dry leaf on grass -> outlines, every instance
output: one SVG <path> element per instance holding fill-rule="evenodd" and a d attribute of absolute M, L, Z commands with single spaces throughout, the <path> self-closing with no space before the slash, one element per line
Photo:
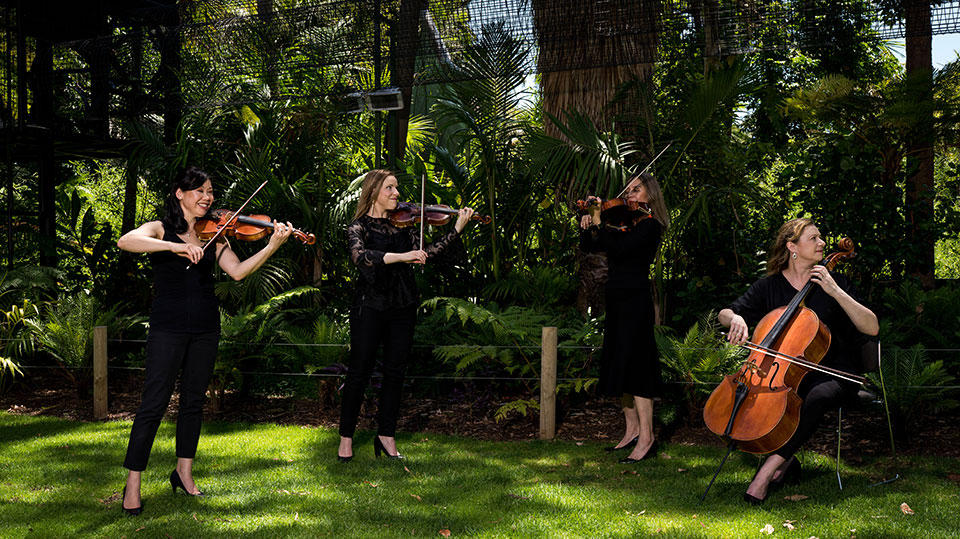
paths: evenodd
<path fill-rule="evenodd" d="M 448 537 L 452 534 L 451 533 L 449 529 L 442 529 L 438 531 L 441 536 Z"/>
<path fill-rule="evenodd" d="M 682 473 L 687 471 L 687 469 L 685 468 L 678 468 L 677 471 L 678 473 Z"/>
<path fill-rule="evenodd" d="M 804 495 L 800 494 L 795 494 L 793 495 L 785 496 L 784 499 L 790 501 L 801 501 L 807 499 L 809 499 L 809 496 Z"/>
<path fill-rule="evenodd" d="M 423 501 L 422 500 L 420 496 L 415 494 L 414 494 L 409 495 L 419 501 Z"/>
<path fill-rule="evenodd" d="M 768 524 L 767 525 L 766 525 L 759 531 L 762 533 L 769 534 L 767 535 L 772 534 L 774 533 L 774 529 L 772 525 Z"/>
<path fill-rule="evenodd" d="M 910 508 L 908 504 L 904 502 L 905 503 L 901 503 L 900 508 L 903 513 L 907 515 L 911 515 L 915 512 Z"/>
<path fill-rule="evenodd" d="M 796 528 L 793 524 L 794 521 L 787 520 L 781 525 L 789 530 L 793 530 Z"/>
<path fill-rule="evenodd" d="M 364 483 L 369 485 L 372 487 L 376 488 L 380 485 L 371 482 L 368 480 L 364 480 Z"/>

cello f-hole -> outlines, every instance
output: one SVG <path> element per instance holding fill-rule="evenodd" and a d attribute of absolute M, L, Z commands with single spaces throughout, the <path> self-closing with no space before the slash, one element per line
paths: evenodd
<path fill-rule="evenodd" d="M 780 363 L 775 361 L 773 363 L 774 368 L 773 375 L 769 377 L 768 387 L 772 392 L 774 389 L 772 385 L 780 368 Z"/>

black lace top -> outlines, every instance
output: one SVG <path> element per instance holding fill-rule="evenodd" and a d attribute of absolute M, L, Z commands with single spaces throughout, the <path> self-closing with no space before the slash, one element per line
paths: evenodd
<path fill-rule="evenodd" d="M 634 289 L 647 287 L 648 283 L 650 267 L 654 261 L 662 235 L 662 227 L 656 219 L 648 218 L 642 220 L 623 231 L 607 227 L 592 226 L 581 231 L 580 242 L 581 251 L 590 253 L 601 252 L 606 253 L 608 264 L 607 288 L 616 289 Z"/>
<path fill-rule="evenodd" d="M 348 225 L 348 246 L 352 262 L 358 267 L 360 274 L 353 300 L 354 307 L 367 307 L 377 310 L 415 305 L 418 301 L 414 270 L 414 265 L 400 262 L 391 264 L 384 264 L 384 254 L 389 253 L 401 253 L 413 250 L 419 245 L 419 228 L 415 226 L 401 228 L 395 227 L 387 218 L 375 218 L 363 215 Z M 443 253 L 462 252 L 462 244 L 454 228 L 438 239 L 424 246 L 429 261 Z"/>

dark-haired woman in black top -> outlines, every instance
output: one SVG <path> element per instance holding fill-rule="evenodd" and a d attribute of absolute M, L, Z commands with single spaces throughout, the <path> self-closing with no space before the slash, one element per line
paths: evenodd
<path fill-rule="evenodd" d="M 474 213 L 470 208 L 460 209 L 454 228 L 435 241 L 419 248 L 419 227 L 397 228 L 388 219 L 390 211 L 396 208 L 399 194 L 397 178 L 389 170 L 371 170 L 365 175 L 354 219 L 348 226 L 348 246 L 351 258 L 361 273 L 355 290 L 350 319 L 351 345 L 350 363 L 343 391 L 339 432 L 341 437 L 338 449 L 338 460 L 346 462 L 353 458 L 353 438 L 366 386 L 373 370 L 378 349 L 383 348 L 381 389 L 378 410 L 378 430 L 374 442 L 375 456 L 384 453 L 391 458 L 402 458 L 396 447 L 395 436 L 407 357 L 412 346 L 418 298 L 412 264 L 422 264 L 459 243 L 459 235 Z"/>
<path fill-rule="evenodd" d="M 819 364 L 850 373 L 861 372 L 860 349 L 864 335 L 875 336 L 879 329 L 877 316 L 859 301 L 854 285 L 841 275 L 833 275 L 822 265 L 824 242 L 812 219 L 798 218 L 782 225 L 770 249 L 767 264 L 767 276 L 754 283 L 747 292 L 718 314 L 719 321 L 730 329 L 727 339 L 734 344 L 741 344 L 749 340 L 749 328 L 755 325 L 770 311 L 788 304 L 809 280 L 817 284 L 804 300 L 804 305 L 812 310 L 831 331 L 830 347 Z M 814 433 L 826 411 L 837 409 L 843 401 L 856 394 L 857 385 L 813 370 L 805 375 L 796 392 L 803 399 L 798 425 L 794 434 L 783 446 L 768 457 L 755 475 L 744 496 L 744 501 L 757 505 L 765 500 L 772 485 L 779 486 L 790 474 L 799 474 L 800 464 L 793 455 Z"/>
<path fill-rule="evenodd" d="M 662 383 L 659 357 L 654 338 L 655 315 L 648 274 L 658 252 L 663 234 L 669 226 L 669 216 L 658 182 L 652 175 L 645 173 L 630 179 L 624 194 L 628 201 L 648 204 L 653 212 L 651 217 L 623 227 L 612 227 L 601 222 L 599 206 L 593 206 L 591 212 L 581 219 L 580 249 L 584 252 L 604 252 L 608 263 L 608 274 L 605 289 L 605 323 L 598 390 L 603 394 L 619 398 L 625 419 L 625 430 L 619 442 L 606 450 L 611 451 L 633 448 L 632 452 L 619 462 L 629 464 L 656 457 L 658 448 L 653 431 L 653 399 L 660 395 Z"/>
<path fill-rule="evenodd" d="M 215 263 L 236 281 L 242 279 L 258 269 L 290 236 L 293 225 L 274 222 L 275 228 L 266 246 L 242 262 L 225 240 L 205 250 L 194 232 L 194 223 L 210 210 L 215 197 L 209 175 L 192 166 L 177 176 L 165 202 L 165 215 L 161 220 L 148 222 L 122 236 L 117 246 L 125 251 L 149 254 L 154 276 L 153 296 L 147 345 L 146 369 L 142 400 L 132 427 L 124 464 L 129 471 L 123 493 L 122 508 L 127 514 L 136 515 L 141 512 L 140 488 L 141 474 L 146 467 L 153 442 L 178 377 L 182 371 L 176 435 L 177 466 L 170 474 L 170 483 L 175 493 L 178 486 L 188 495 L 203 495 L 193 482 L 192 466 L 199 439 L 205 393 L 214 365 L 220 333 L 220 318 L 212 273 Z"/>

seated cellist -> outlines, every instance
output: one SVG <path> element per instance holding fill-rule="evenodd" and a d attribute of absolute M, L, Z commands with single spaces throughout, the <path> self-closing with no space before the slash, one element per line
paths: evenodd
<path fill-rule="evenodd" d="M 718 313 L 719 322 L 730 328 L 727 338 L 734 345 L 749 341 L 751 328 L 770 311 L 788 304 L 809 281 L 816 284 L 805 300 L 805 306 L 812 310 L 831 331 L 831 345 L 819 364 L 849 373 L 860 372 L 860 347 L 863 335 L 875 336 L 879 329 L 877 316 L 858 300 L 855 288 L 843 275 L 833 275 L 821 264 L 825 242 L 811 219 L 799 218 L 787 222 L 780 228 L 769 252 L 766 276 L 752 285 L 745 294 Z M 755 505 L 762 503 L 770 491 L 790 480 L 799 478 L 800 464 L 794 455 L 797 450 L 812 436 L 825 413 L 835 409 L 858 392 L 858 385 L 821 372 L 814 371 L 805 374 L 796 392 L 803 401 L 796 431 L 788 441 L 768 457 L 755 475 L 744 495 L 744 500 Z"/>

